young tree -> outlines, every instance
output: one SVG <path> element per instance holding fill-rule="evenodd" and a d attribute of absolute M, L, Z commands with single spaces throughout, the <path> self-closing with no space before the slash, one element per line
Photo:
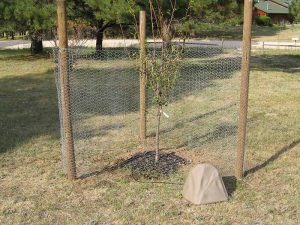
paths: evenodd
<path fill-rule="evenodd" d="M 148 88 L 154 93 L 153 101 L 157 108 L 156 117 L 157 118 L 156 135 L 155 162 L 157 163 L 159 159 L 160 141 L 160 130 L 161 116 L 164 112 L 163 113 L 163 108 L 168 105 L 171 95 L 172 91 L 176 84 L 179 75 L 181 55 L 181 47 L 174 45 L 172 47 L 171 37 L 166 37 L 167 34 L 163 32 L 169 33 L 173 24 L 175 16 L 176 8 L 176 4 L 172 5 L 172 0 L 170 0 L 172 6 L 171 6 L 170 10 L 165 10 L 167 9 L 162 7 L 165 5 L 155 5 L 156 8 L 154 8 L 154 4 L 152 0 L 149 0 L 149 6 L 151 18 L 151 24 L 153 37 L 155 34 L 154 26 L 158 29 L 158 37 L 162 39 L 164 43 L 157 50 L 157 46 L 154 46 L 154 49 L 149 49 L 148 54 L 145 60 L 146 66 L 146 79 Z M 168 16 L 164 15 L 168 13 Z"/>
<path fill-rule="evenodd" d="M 147 85 L 154 94 L 153 101 L 157 108 L 156 117 L 157 121 L 156 132 L 155 162 L 158 162 L 159 158 L 160 142 L 160 130 L 161 116 L 164 112 L 163 113 L 163 108 L 167 106 L 170 100 L 170 96 L 177 82 L 180 72 L 179 74 L 181 55 L 181 51 L 179 47 L 173 46 L 168 46 L 162 45 L 161 49 L 160 56 L 154 53 L 150 53 L 146 59 L 146 65 Z"/>

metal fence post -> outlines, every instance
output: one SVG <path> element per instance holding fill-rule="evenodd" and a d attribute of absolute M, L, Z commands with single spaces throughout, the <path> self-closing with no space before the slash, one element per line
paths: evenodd
<path fill-rule="evenodd" d="M 243 178 L 244 168 L 245 144 L 246 140 L 246 131 L 247 119 L 248 103 L 249 81 L 250 68 L 251 46 L 251 40 L 252 18 L 252 14 L 253 0 L 244 0 L 244 15 L 243 38 L 243 50 L 241 74 L 241 82 L 240 105 L 239 121 L 238 134 L 238 140 L 237 153 L 235 173 L 236 177 L 239 179 Z"/>
<path fill-rule="evenodd" d="M 76 167 L 75 158 L 73 137 L 72 128 L 70 106 L 70 98 L 69 75 L 68 52 L 67 53 L 68 43 L 67 31 L 66 16 L 66 11 L 65 0 L 57 0 L 57 12 L 58 20 L 57 24 L 58 26 L 59 48 L 59 72 L 60 72 L 59 76 L 61 88 L 62 115 L 63 125 L 63 133 L 64 137 L 63 142 L 63 150 L 66 156 L 67 175 L 69 179 L 76 179 Z"/>
<path fill-rule="evenodd" d="M 146 11 L 142 10 L 139 15 L 139 27 L 140 55 L 140 136 L 141 140 L 145 140 L 146 138 L 146 89 L 145 85 L 146 79 L 146 63 L 145 65 L 146 49 L 145 43 L 146 37 Z"/>

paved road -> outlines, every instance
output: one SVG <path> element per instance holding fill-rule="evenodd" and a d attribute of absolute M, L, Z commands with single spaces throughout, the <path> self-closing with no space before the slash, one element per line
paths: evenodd
<path fill-rule="evenodd" d="M 0 48 L 4 48 L 13 46 L 18 45 L 26 44 L 30 43 L 30 41 L 24 40 L 9 40 L 5 41 L 0 41 Z"/>
<path fill-rule="evenodd" d="M 216 40 L 212 41 L 202 40 L 201 41 L 197 40 L 191 40 L 185 45 L 192 47 L 202 45 L 223 46 L 224 47 L 237 48 L 241 47 L 241 41 L 237 41 L 231 40 L 227 41 Z M 0 41 L 0 48 L 28 48 L 30 45 L 30 41 L 24 40 L 9 40 L 7 41 Z M 104 47 L 120 47 L 125 45 L 123 44 L 130 45 L 138 45 L 138 41 L 136 40 L 130 40 L 130 39 L 125 41 L 123 40 L 104 40 L 104 44 L 103 42 Z M 85 42 L 85 45 L 89 47 L 95 47 L 95 40 L 89 40 Z M 54 45 L 52 41 L 44 41 L 43 43 L 45 47 L 53 47 Z M 151 40 L 148 42 L 152 42 Z"/>
<path fill-rule="evenodd" d="M 242 41 L 234 40 L 189 40 L 185 46 L 193 47 L 202 45 L 217 46 L 221 46 L 225 48 L 242 48 Z M 300 43 L 299 41 L 295 47 L 295 42 L 257 42 L 253 41 L 252 44 L 253 48 L 257 48 L 280 49 L 300 49 Z M 121 47 L 128 46 L 126 47 L 134 46 L 138 46 L 138 40 L 134 39 L 129 39 L 125 40 L 121 39 L 108 39 L 103 41 L 103 47 Z M 7 41 L 0 41 L 0 49 L 15 49 L 30 48 L 30 41 L 24 40 L 9 40 Z M 84 45 L 88 47 L 96 47 L 96 40 L 85 40 Z M 50 48 L 55 46 L 53 41 L 43 41 L 43 45 Z M 69 44 L 72 45 L 72 43 L 70 40 Z M 150 43 L 154 41 L 149 40 Z"/>
<path fill-rule="evenodd" d="M 242 44 L 242 41 L 230 40 L 223 40 L 225 41 L 219 40 L 191 40 L 190 42 L 189 40 L 187 46 L 194 47 L 192 46 L 204 45 L 221 46 L 225 47 L 226 48 L 241 48 Z"/>

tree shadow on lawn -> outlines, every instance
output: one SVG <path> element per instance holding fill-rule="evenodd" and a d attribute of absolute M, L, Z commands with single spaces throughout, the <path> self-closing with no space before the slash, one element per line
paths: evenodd
<path fill-rule="evenodd" d="M 231 136 L 235 136 L 237 134 L 237 130 L 238 128 L 236 124 L 226 123 L 225 123 L 217 125 L 214 130 L 207 133 L 203 135 L 196 135 L 192 137 L 192 138 L 177 146 L 176 145 L 176 149 L 182 148 L 185 147 L 193 148 L 201 146 L 207 143 L 212 143 L 218 140 L 224 139 Z"/>
<path fill-rule="evenodd" d="M 74 139 L 78 140 L 87 139 L 95 137 L 103 136 L 107 135 L 110 130 L 119 129 L 125 128 L 125 125 L 121 123 L 116 123 L 109 125 L 101 126 L 96 128 L 92 128 L 89 126 L 85 126 L 81 127 L 79 122 L 78 125 L 73 131 L 74 133 Z M 187 123 L 192 123 L 199 120 L 213 115 L 219 112 L 227 110 L 238 105 L 234 103 L 227 106 L 219 108 L 215 110 L 206 113 L 202 113 L 172 125 L 172 126 L 160 129 L 160 133 L 161 135 L 175 130 L 183 127 Z M 219 137 L 224 136 L 224 138 L 227 136 L 236 134 L 236 131 L 233 130 L 238 128 L 235 126 L 226 125 L 222 124 L 224 125 L 220 125 L 214 133 L 209 133 L 203 136 L 199 137 L 194 137 L 193 139 L 194 141 L 198 140 L 202 138 L 207 138 L 207 140 L 213 141 L 213 137 L 217 136 Z M 178 148 L 183 147 L 188 145 L 191 140 L 190 140 L 177 147 Z M 155 132 L 152 132 L 147 135 L 147 137 L 155 137 Z"/>
<path fill-rule="evenodd" d="M 1 124 L 0 152 L 5 152 L 15 147 L 36 137 L 49 135 L 59 139 L 59 124 L 57 104 L 57 95 L 52 70 L 42 74 L 23 75 L 0 78 L 0 110 L 1 116 L 0 120 Z M 98 113 L 106 115 L 112 115 L 120 113 L 138 111 L 138 74 L 136 71 L 132 76 L 132 70 L 120 70 L 110 69 L 100 70 L 100 76 L 98 70 L 88 69 L 77 75 L 83 76 L 87 79 L 86 83 L 78 81 L 75 85 L 72 93 L 72 97 L 76 96 L 79 98 L 74 103 L 77 108 L 89 113 Z M 177 96 L 179 98 L 193 90 L 200 90 L 212 84 L 214 79 L 226 79 L 230 77 L 234 71 L 227 71 L 221 74 L 222 68 L 229 65 L 229 61 L 223 61 L 215 60 L 209 66 L 207 63 L 203 65 L 193 65 L 189 68 L 196 76 L 187 75 L 183 77 L 186 84 L 192 83 L 196 80 L 200 80 L 201 85 L 192 87 L 188 85 L 182 87 L 184 90 Z M 92 97 L 99 98 L 102 94 L 110 98 L 107 104 L 101 101 L 91 102 Z M 116 86 L 112 85 L 118 78 L 120 82 Z M 119 94 L 117 96 L 114 94 L 117 90 Z M 122 73 L 122 79 L 120 79 L 120 73 Z M 219 72 L 215 72 L 217 67 Z M 94 107 L 89 109 L 89 105 Z M 94 135 L 93 130 L 90 135 Z M 92 73 L 87 74 L 88 70 Z M 129 81 L 128 84 L 123 81 Z M 183 72 L 187 71 L 187 67 Z M 131 91 L 135 88 L 137 90 Z"/>
<path fill-rule="evenodd" d="M 94 176 L 98 176 L 106 172 L 112 172 L 116 170 L 125 168 L 126 169 L 130 169 L 131 175 L 134 179 L 138 180 L 142 178 L 149 179 L 158 179 L 163 177 L 167 177 L 174 173 L 178 170 L 180 166 L 189 163 L 186 159 L 176 155 L 174 152 L 170 153 L 161 153 L 159 159 L 158 163 L 155 163 L 155 151 L 147 151 L 145 152 L 140 152 L 135 154 L 127 159 L 121 159 L 116 162 L 113 166 L 107 166 L 100 170 L 101 171 L 97 171 L 87 174 L 83 175 L 79 178 L 83 179 Z"/>
<path fill-rule="evenodd" d="M 94 61 L 100 68 L 93 68 L 77 66 L 71 71 L 71 76 L 70 80 L 71 92 L 72 111 L 74 118 L 78 118 L 93 114 L 110 115 L 124 114 L 139 111 L 139 75 L 138 71 L 134 66 L 128 67 L 124 67 L 113 64 L 114 62 L 108 66 L 101 68 L 103 61 Z M 228 58 L 206 60 L 197 64 L 198 62 L 184 63 L 181 69 L 181 74 L 172 96 L 172 101 L 176 101 L 195 92 L 200 92 L 206 88 L 214 86 L 214 82 L 218 80 L 223 80 L 230 79 L 234 73 L 240 69 L 240 56 Z M 148 105 L 150 105 L 151 94 L 148 94 Z M 81 61 L 80 64 L 84 66 L 86 61 Z"/>
<path fill-rule="evenodd" d="M 137 153 L 126 160 L 122 159 L 118 161 L 115 165 L 111 166 L 107 166 L 100 170 L 87 174 L 81 176 L 81 178 L 87 178 L 87 177 L 100 175 L 105 172 L 110 172 L 122 168 L 127 168 L 131 169 L 132 176 L 135 177 L 153 178 L 157 178 L 161 176 L 168 176 L 173 172 L 177 171 L 179 165 L 185 164 L 189 161 L 178 156 L 174 152 L 170 153 L 165 153 L 161 152 L 160 157 L 159 163 L 155 165 L 154 161 L 155 151 L 146 151 Z M 229 124 L 221 124 L 216 127 L 214 131 L 209 132 L 205 135 L 193 137 L 195 138 L 193 148 L 198 147 L 207 143 L 210 143 L 217 140 L 221 140 L 232 135 L 236 134 L 237 127 L 233 125 Z M 185 147 L 189 144 L 186 142 L 181 145 L 176 147 L 175 149 Z"/>
<path fill-rule="evenodd" d="M 247 176 L 256 172 L 262 169 L 279 158 L 281 155 L 287 152 L 292 149 L 299 144 L 300 144 L 300 139 L 294 141 L 290 144 L 285 146 L 272 155 L 272 156 L 262 163 L 246 171 L 245 172 L 245 176 Z"/>
<path fill-rule="evenodd" d="M 296 73 L 300 74 L 300 67 L 299 63 L 300 59 L 300 54 L 296 55 L 292 54 L 264 54 L 260 55 L 253 55 L 251 58 L 252 62 L 251 69 L 255 71 L 280 71 L 290 73 Z"/>
<path fill-rule="evenodd" d="M 25 61 L 23 62 L 36 60 L 43 59 L 50 59 L 50 50 L 48 49 L 43 52 L 44 53 L 36 54 L 31 54 L 30 49 L 17 49 L 19 50 L 8 49 L 2 50 L 4 49 L 0 50 L 0 61 L 7 61 L 11 60 L 16 61 Z"/>
<path fill-rule="evenodd" d="M 121 123 L 114 123 L 112 124 L 101 126 L 94 128 L 90 126 L 85 126 L 81 127 L 79 124 L 75 124 L 79 126 L 75 127 L 73 127 L 73 137 L 75 141 L 78 140 L 90 139 L 94 137 L 97 137 L 104 136 L 108 135 L 109 131 L 114 130 L 121 129 L 125 127 L 125 125 Z M 76 146 L 76 143 L 75 144 Z"/>
<path fill-rule="evenodd" d="M 181 128 L 187 123 L 192 123 L 201 119 L 203 119 L 207 117 L 211 116 L 219 112 L 228 110 L 229 109 L 235 106 L 237 106 L 237 103 L 233 103 L 229 105 L 224 107 L 218 108 L 212 111 L 204 113 L 202 113 L 196 116 L 194 116 L 185 120 L 178 122 L 177 123 L 172 125 L 172 126 L 167 128 L 163 128 L 160 130 L 160 134 L 162 134 L 170 132 L 176 129 Z M 147 134 L 148 137 L 153 137 L 157 134 L 154 132 Z"/>
<path fill-rule="evenodd" d="M 0 78 L 0 154 L 10 150 L 11 150 L 17 146 L 34 138 L 37 137 L 49 135 L 57 139 L 59 138 L 59 124 L 57 104 L 57 95 L 52 70 L 45 73 L 40 74 L 12 76 Z"/>

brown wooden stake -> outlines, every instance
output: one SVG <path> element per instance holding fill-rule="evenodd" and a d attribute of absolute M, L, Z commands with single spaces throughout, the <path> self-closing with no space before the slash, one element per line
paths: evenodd
<path fill-rule="evenodd" d="M 140 136 L 141 140 L 145 140 L 146 138 L 146 89 L 145 85 L 146 79 L 146 66 L 145 62 L 146 52 L 146 48 L 145 44 L 146 38 L 146 13 L 143 9 L 141 12 L 140 10 L 139 21 L 139 26 L 140 56 Z"/>
<path fill-rule="evenodd" d="M 63 152 L 66 157 L 67 175 L 69 179 L 76 179 L 76 167 L 75 158 L 73 137 L 72 128 L 70 106 L 70 97 L 69 76 L 68 53 L 67 51 L 68 45 L 67 29 L 65 0 L 57 0 L 58 29 L 59 45 L 59 65 L 60 79 L 61 93 L 62 110 L 61 108 L 62 113 L 64 138 L 63 139 Z"/>
<path fill-rule="evenodd" d="M 239 121 L 238 134 L 238 143 L 235 174 L 238 179 L 242 179 L 244 172 L 244 159 L 245 153 L 246 131 L 247 118 L 248 104 L 249 80 L 250 68 L 251 46 L 252 15 L 253 0 L 244 0 L 244 15 L 243 38 L 243 51 L 241 73 L 241 82 L 240 105 Z"/>

